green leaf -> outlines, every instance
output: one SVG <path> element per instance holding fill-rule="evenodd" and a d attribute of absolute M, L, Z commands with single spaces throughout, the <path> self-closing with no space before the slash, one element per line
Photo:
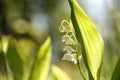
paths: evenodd
<path fill-rule="evenodd" d="M 7 70 L 6 66 L 4 52 L 3 54 L 2 47 L 2 42 L 0 38 L 0 80 L 7 80 Z"/>
<path fill-rule="evenodd" d="M 30 77 L 30 80 L 46 80 L 49 69 L 51 58 L 51 40 L 49 36 L 44 43 L 40 48 L 34 62 Z"/>
<path fill-rule="evenodd" d="M 62 70 L 58 67 L 54 65 L 52 67 L 52 72 L 54 76 L 55 80 L 71 80 L 71 78 Z"/>
<path fill-rule="evenodd" d="M 18 53 L 16 49 L 15 42 L 14 44 L 14 39 L 11 37 L 9 37 L 8 48 L 6 55 L 6 58 L 11 70 L 12 70 L 13 76 L 14 76 L 14 80 L 22 80 L 23 72 L 23 62 Z"/>
<path fill-rule="evenodd" d="M 92 21 L 83 10 L 79 5 L 76 0 L 68 0 L 71 8 L 71 18 L 73 26 L 75 30 L 77 40 L 80 42 L 82 49 L 82 53 L 84 60 L 89 72 L 90 77 L 93 78 L 95 79 L 93 80 L 98 80 L 100 75 L 100 68 L 101 66 L 103 53 L 104 45 L 102 38 L 100 34 Z"/>
<path fill-rule="evenodd" d="M 117 63 L 116 67 L 113 73 L 111 80 L 120 80 L 120 58 Z"/>

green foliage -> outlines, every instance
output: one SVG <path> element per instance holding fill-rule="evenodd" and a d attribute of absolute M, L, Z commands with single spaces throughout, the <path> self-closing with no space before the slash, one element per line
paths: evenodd
<path fill-rule="evenodd" d="M 87 67 L 88 68 L 90 80 L 95 79 L 93 80 L 98 80 L 100 75 L 100 70 L 102 61 L 102 57 L 103 53 L 104 45 L 102 38 L 100 34 L 96 28 L 94 24 L 91 20 L 82 9 L 78 4 L 76 1 L 77 0 L 69 0 L 69 2 L 71 9 L 71 18 L 73 25 L 73 26 L 75 30 L 77 40 L 79 41 L 82 47 L 82 54 Z"/>
<path fill-rule="evenodd" d="M 53 64 L 52 69 L 53 75 L 55 79 L 56 80 L 71 80 L 69 76 L 63 71 L 58 67 L 54 65 Z"/>
<path fill-rule="evenodd" d="M 22 44 L 22 49 L 18 43 L 17 44 L 17 48 L 16 46 L 14 38 L 9 36 L 8 41 L 5 42 L 0 39 L 0 80 L 11 80 L 54 80 L 52 79 L 59 80 L 71 80 L 71 79 L 68 75 L 68 74 L 63 71 L 58 67 L 54 65 L 52 65 L 52 71 L 53 75 L 52 77 L 50 72 L 50 79 L 48 76 L 49 71 L 52 56 L 51 47 L 51 39 L 49 36 L 43 44 L 39 49 L 37 55 L 36 53 L 35 55 L 34 50 L 31 50 L 31 48 L 36 50 L 35 46 L 30 48 L 29 46 L 33 46 L 34 45 L 28 45 L 27 49 L 24 45 L 26 45 L 25 43 L 28 42 L 29 43 L 25 38 L 29 39 L 34 43 L 35 41 L 37 47 L 40 39 L 44 39 L 42 38 L 46 36 L 41 37 L 37 37 L 32 31 L 32 30 L 28 28 L 31 27 L 31 24 L 28 21 L 21 19 L 16 19 L 18 18 L 22 18 L 24 12 L 27 13 L 23 8 L 25 7 L 17 4 L 19 4 L 19 2 L 14 2 L 14 0 L 10 0 L 10 1 L 4 3 L 10 4 L 6 6 L 6 10 L 2 10 L 8 13 L 5 14 L 7 15 L 2 15 L 6 18 L 5 20 L 8 20 L 9 24 L 11 24 L 11 21 L 13 25 L 9 25 L 13 28 L 13 32 L 9 32 L 7 34 L 13 33 L 11 35 L 15 37 L 17 40 L 21 40 L 21 37 L 25 42 L 23 43 Z M 104 45 L 102 38 L 99 32 L 92 21 L 84 11 L 79 5 L 76 0 L 68 0 L 71 8 L 71 18 L 70 22 L 63 20 L 59 29 L 62 34 L 63 34 L 62 39 L 63 44 L 64 42 L 64 47 L 63 51 L 66 53 L 63 56 L 62 60 L 66 60 L 71 61 L 75 64 L 77 64 L 82 77 L 85 80 L 87 79 L 85 70 L 83 69 L 87 69 L 82 67 L 84 67 L 84 63 L 81 64 L 82 60 L 82 56 L 88 70 L 89 80 L 100 80 L 100 76 L 102 60 L 103 55 Z M 120 75 L 119 77 L 120 71 L 120 59 L 119 59 L 115 69 L 112 76 L 111 75 L 111 80 L 120 80 Z M 24 4 L 24 0 L 19 1 L 22 5 Z M 1 26 L 5 27 L 5 31 L 8 29 L 7 31 L 9 31 L 9 29 L 3 25 Z M 12 19 L 15 15 L 17 17 L 13 19 Z M 31 56 L 31 52 L 33 56 L 34 54 L 35 56 L 36 57 Z M 13 2 L 14 4 L 16 3 L 15 7 L 14 8 Z M 7 24 L 7 22 L 5 21 L 6 22 L 2 24 Z M 28 50 L 29 47 L 30 51 L 25 51 Z M 52 27 L 51 29 L 50 33 L 51 31 L 52 33 Z M 7 43 L 9 44 L 7 46 L 6 43 Z M 54 25 L 56 26 L 56 22 Z M 6 44 L 4 45 L 6 46 L 2 45 L 2 44 Z M 33 64 L 31 64 L 32 62 L 33 60 Z M 75 72 L 75 76 L 77 76 L 76 74 Z M 57 45 L 59 46 L 58 42 Z M 24 69 L 29 68 L 26 70 Z M 20 7 L 19 8 L 19 9 L 16 8 Z M 28 8 L 24 9 L 27 10 L 27 9 Z M 51 12 L 54 13 L 54 12 L 55 11 Z M 1 36 L 4 37 L 4 35 Z M 4 33 L 4 28 L 3 31 Z M 28 59 L 29 56 L 29 61 Z M 30 65 L 29 67 L 27 66 Z M 26 76 L 27 73 L 27 78 Z"/>
<path fill-rule="evenodd" d="M 44 43 L 40 48 L 34 62 L 32 69 L 31 74 L 29 79 L 32 80 L 46 80 L 49 69 L 51 58 L 51 40 L 49 36 L 46 41 Z"/>
<path fill-rule="evenodd" d="M 116 67 L 113 73 L 111 80 L 120 80 L 120 58 L 117 63 Z"/>
<path fill-rule="evenodd" d="M 6 54 L 5 54 L 7 62 L 8 60 L 8 65 L 9 65 L 11 70 L 12 70 L 14 78 L 14 80 L 22 80 L 23 74 L 23 62 L 18 53 L 16 49 L 15 42 L 14 44 L 14 39 L 11 37 L 9 37 L 8 45 L 8 49 Z"/>
<path fill-rule="evenodd" d="M 5 58 L 4 54 L 2 50 L 2 41 L 0 39 L 0 80 L 7 80 L 7 71 L 6 67 Z"/>

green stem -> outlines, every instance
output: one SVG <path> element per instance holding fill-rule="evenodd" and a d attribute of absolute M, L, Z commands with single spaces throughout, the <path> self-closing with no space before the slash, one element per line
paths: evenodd
<path fill-rule="evenodd" d="M 84 80 L 86 80 L 85 75 L 84 75 L 80 65 L 79 60 L 77 64 L 78 65 L 79 71 Z"/>

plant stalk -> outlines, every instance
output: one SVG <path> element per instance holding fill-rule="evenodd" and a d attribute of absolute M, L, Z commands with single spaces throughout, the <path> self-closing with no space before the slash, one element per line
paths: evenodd
<path fill-rule="evenodd" d="M 84 80 L 86 80 L 85 76 L 81 68 L 79 60 L 78 61 L 77 65 L 80 73 Z"/>

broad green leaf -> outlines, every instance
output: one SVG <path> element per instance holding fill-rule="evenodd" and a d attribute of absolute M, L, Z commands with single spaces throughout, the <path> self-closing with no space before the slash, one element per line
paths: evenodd
<path fill-rule="evenodd" d="M 54 65 L 52 67 L 52 72 L 55 79 L 56 80 L 71 80 L 71 78 L 66 74 L 68 73 L 66 73 L 58 67 Z"/>
<path fill-rule="evenodd" d="M 103 52 L 104 44 L 101 36 L 94 24 L 91 20 L 79 5 L 76 0 L 68 0 L 71 8 L 71 18 L 73 26 L 75 30 L 77 40 L 80 42 L 82 48 L 82 52 L 84 60 L 89 72 L 90 72 L 91 77 L 95 80 L 98 80 L 100 75 L 100 69 L 102 61 Z"/>
<path fill-rule="evenodd" d="M 120 80 L 120 59 L 119 59 L 116 66 L 112 76 L 111 80 Z"/>
<path fill-rule="evenodd" d="M 7 80 L 7 70 L 6 66 L 4 52 L 3 54 L 2 47 L 2 42 L 0 38 L 0 80 Z"/>
<path fill-rule="evenodd" d="M 30 77 L 30 80 L 46 80 L 49 69 L 51 58 L 51 40 L 49 36 L 46 41 L 44 43 L 40 48 L 34 62 Z"/>
<path fill-rule="evenodd" d="M 8 63 L 8 65 L 9 65 L 14 77 L 14 80 L 22 80 L 23 72 L 23 62 L 18 53 L 16 49 L 15 42 L 14 44 L 14 39 L 11 37 L 9 37 L 8 47 L 6 55 L 6 59 Z"/>

